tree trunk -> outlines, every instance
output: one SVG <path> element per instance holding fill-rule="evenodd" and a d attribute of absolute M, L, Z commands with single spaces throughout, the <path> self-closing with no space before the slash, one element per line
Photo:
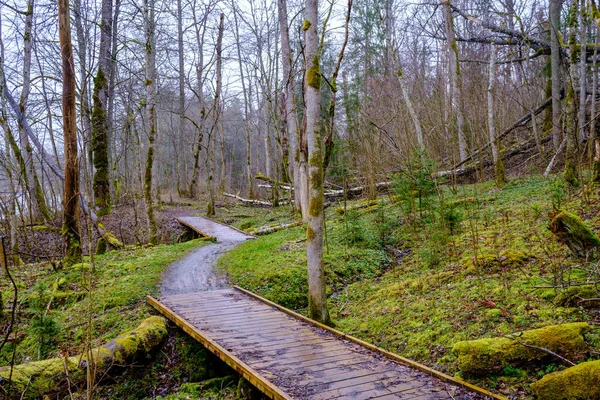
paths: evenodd
<path fill-rule="evenodd" d="M 108 142 L 108 98 L 111 56 L 110 56 L 112 33 L 112 11 L 113 5 L 112 0 L 102 0 L 100 32 L 100 43 L 98 59 L 98 70 L 94 80 L 92 120 L 92 142 L 93 162 L 95 171 L 93 181 L 93 187 L 95 203 L 99 216 L 109 214 L 111 209 L 109 165 Z"/>
<path fill-rule="evenodd" d="M 587 43 L 587 24 L 586 0 L 581 0 L 579 19 L 580 28 L 579 33 L 581 48 L 579 56 L 580 56 L 579 85 L 580 92 L 579 93 L 579 106 L 578 125 L 579 123 L 578 141 L 580 144 L 584 143 L 587 138 L 586 131 L 586 100 L 587 96 L 586 89 L 586 72 L 587 68 L 586 61 L 586 54 L 587 46 L 583 45 Z"/>
<path fill-rule="evenodd" d="M 567 140 L 565 157 L 564 178 L 571 186 L 578 186 L 577 167 L 577 147 L 578 138 L 577 121 L 574 77 L 576 76 L 577 70 L 577 45 L 576 41 L 577 27 L 578 0 L 572 0 L 571 11 L 571 16 L 569 22 L 569 41 L 570 53 L 569 76 L 567 80 L 567 91 L 565 103 L 565 131 Z"/>
<path fill-rule="evenodd" d="M 328 324 L 330 320 L 326 304 L 325 284 L 322 259 L 324 218 L 323 198 L 323 162 L 321 124 L 320 118 L 321 84 L 320 58 L 317 32 L 318 18 L 318 0 L 305 0 L 305 21 L 303 27 L 305 34 L 305 62 L 306 106 L 305 110 L 306 118 L 306 132 L 308 148 L 309 198 L 307 237 L 307 251 L 309 316 L 313 319 Z"/>
<path fill-rule="evenodd" d="M 552 134 L 554 147 L 558 150 L 561 140 L 561 101 L 560 94 L 562 85 L 561 72 L 561 61 L 559 36 L 560 22 L 560 16 L 562 5 L 562 0 L 549 0 L 549 14 L 551 29 L 551 68 L 552 90 Z"/>
<path fill-rule="evenodd" d="M 504 166 L 499 154 L 499 144 L 496 137 L 494 111 L 495 76 L 496 54 L 495 48 L 492 44 L 490 47 L 490 55 L 488 71 L 488 85 L 487 92 L 488 114 L 488 121 L 489 137 L 492 150 L 493 161 L 495 166 L 495 174 L 497 185 L 501 185 L 505 183 L 506 179 Z M 532 119 L 535 113 L 531 113 Z M 532 121 L 532 125 L 536 122 Z"/>
<path fill-rule="evenodd" d="M 154 147 L 156 134 L 155 95 L 156 97 L 155 44 L 154 0 L 144 0 L 145 24 L 145 41 L 146 99 L 147 122 L 148 128 L 148 147 L 145 167 L 144 180 L 144 196 L 148 220 L 149 230 L 149 241 L 152 245 L 157 243 L 157 225 L 154 213 L 152 194 L 152 173 L 154 157 Z"/>
<path fill-rule="evenodd" d="M 179 93 L 178 112 L 179 116 L 178 125 L 178 139 L 174 140 L 174 144 L 181 143 L 185 134 L 185 82 L 184 59 L 184 46 L 182 4 L 181 0 L 177 0 L 177 19 L 178 41 L 178 73 Z M 178 167 L 176 169 L 177 181 L 176 185 L 178 194 L 181 190 L 181 174 Z M 177 155 L 178 149 L 174 148 Z M 177 161 L 177 156 L 174 157 Z"/>
<path fill-rule="evenodd" d="M 68 0 L 58 0 L 59 34 L 62 62 L 62 76 L 63 80 L 62 99 L 65 162 L 64 199 L 63 222 L 62 233 L 65 239 L 66 249 L 64 264 L 68 266 L 81 261 L 82 254 L 80 234 L 79 179 L 79 172 L 76 125 L 76 89 L 73 52 L 71 38 L 69 4 Z"/>
<path fill-rule="evenodd" d="M 456 118 L 460 162 L 464 160 L 468 157 L 467 147 L 467 143 L 464 124 L 464 111 L 462 95 L 462 79 L 459 61 L 458 49 L 454 29 L 451 5 L 449 0 L 442 0 L 444 13 L 445 29 L 446 33 L 449 58 L 449 71 L 452 108 L 455 114 Z"/>
<path fill-rule="evenodd" d="M 26 165 L 26 172 L 28 175 L 29 187 L 26 188 L 29 191 L 31 200 L 30 204 L 31 208 L 31 215 L 34 221 L 42 219 L 46 220 L 50 220 L 50 214 L 45 201 L 44 195 L 35 167 L 32 148 L 30 144 L 28 136 L 22 123 L 18 122 L 21 151 Z M 25 19 L 24 35 L 23 66 L 23 82 L 21 94 L 19 102 L 19 110 L 25 119 L 27 116 L 27 104 L 29 96 L 31 84 L 31 66 L 33 39 L 32 34 L 34 11 L 34 0 L 29 0 L 27 4 L 27 9 Z"/>
<path fill-rule="evenodd" d="M 282 63 L 283 89 L 284 95 L 283 107 L 285 114 L 285 127 L 289 140 L 289 149 L 291 156 L 291 174 L 293 185 L 298 188 L 300 175 L 299 168 L 299 163 L 297 121 L 296 109 L 294 104 L 292 63 L 293 59 L 291 47 L 289 41 L 289 31 L 287 7 L 287 0 L 278 0 L 278 14 L 281 45 Z M 302 204 L 298 190 L 294 194 L 294 203 L 296 211 L 302 213 Z"/>
<path fill-rule="evenodd" d="M 196 140 L 196 147 L 194 152 L 193 167 L 189 190 L 189 194 L 191 198 L 196 198 L 197 194 L 197 179 L 199 172 L 199 162 L 204 134 L 203 129 L 207 114 L 205 107 L 203 92 L 203 48 L 204 38 L 206 30 L 207 18 L 209 11 L 207 7 L 201 23 L 199 25 L 194 5 L 192 9 L 198 52 L 198 64 L 196 68 L 197 88 L 197 95 L 200 111 L 200 117 L 199 122 L 196 126 L 197 131 Z"/>
<path fill-rule="evenodd" d="M 216 53 L 216 88 L 214 101 L 215 119 L 211 133 L 208 138 L 209 142 L 209 175 L 208 184 L 209 198 L 207 206 L 207 215 L 211 216 L 215 214 L 214 172 L 214 144 L 216 140 L 215 135 L 215 127 L 219 129 L 222 117 L 222 104 L 220 98 L 222 87 L 222 43 L 224 27 L 224 14 L 221 12 L 219 23 Z"/>

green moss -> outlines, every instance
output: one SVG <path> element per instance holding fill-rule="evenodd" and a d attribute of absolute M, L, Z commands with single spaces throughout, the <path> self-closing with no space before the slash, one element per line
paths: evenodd
<path fill-rule="evenodd" d="M 311 25 L 312 25 L 310 21 L 306 19 L 305 19 L 303 23 L 302 28 L 303 31 L 308 31 L 306 30 L 310 29 Z"/>
<path fill-rule="evenodd" d="M 315 56 L 313 60 L 311 65 L 307 71 L 306 76 L 307 83 L 309 87 L 314 88 L 312 89 L 320 90 L 321 86 L 321 73 L 319 64 L 320 62 L 319 56 Z"/>
<path fill-rule="evenodd" d="M 123 247 L 123 243 L 116 238 L 113 234 L 107 231 L 104 232 L 103 238 L 107 244 L 113 247 L 114 248 L 118 249 Z"/>
<path fill-rule="evenodd" d="M 543 328 L 526 331 L 512 336 L 516 339 L 505 337 L 500 337 L 458 342 L 454 345 L 452 352 L 458 356 L 458 366 L 463 374 L 470 376 L 488 375 L 500 371 L 508 365 L 526 365 L 533 362 L 537 362 L 549 356 L 546 352 L 524 346 L 524 344 L 540 347 L 553 351 L 572 361 L 581 360 L 586 357 L 588 350 L 583 335 L 592 329 L 586 322 L 550 326 Z"/>
<path fill-rule="evenodd" d="M 551 373 L 531 385 L 532 392 L 538 399 L 551 400 L 594 400 L 600 398 L 600 360 L 596 360 L 582 363 L 562 371 Z"/>
<path fill-rule="evenodd" d="M 97 241 L 96 246 L 96 251 L 95 251 L 97 255 L 105 254 L 107 250 L 107 246 L 106 242 L 103 238 L 99 238 Z"/>
<path fill-rule="evenodd" d="M 307 226 L 306 233 L 306 237 L 308 242 L 310 242 L 314 240 L 315 236 L 315 234 L 313 230 L 310 226 Z"/>
<path fill-rule="evenodd" d="M 309 215 L 315 217 L 321 215 L 323 212 L 323 201 L 322 197 L 317 197 L 312 199 L 311 198 L 309 205 Z"/>
<path fill-rule="evenodd" d="M 593 285 L 585 285 L 583 286 L 572 286 L 561 292 L 555 299 L 555 304 L 562 307 L 576 307 L 580 305 L 584 307 L 593 308 L 600 306 L 600 301 L 594 301 L 579 303 L 583 299 L 599 298 L 600 296 L 598 292 Z"/>
<path fill-rule="evenodd" d="M 521 266 L 531 259 L 531 256 L 519 250 L 508 249 L 500 252 L 499 254 L 486 251 L 478 252 L 476 257 L 473 255 L 467 255 L 462 258 L 461 263 L 468 273 L 472 273 L 484 271 L 491 272 L 497 272 L 502 268 L 514 269 Z"/>
<path fill-rule="evenodd" d="M 93 99 L 93 106 L 91 118 L 92 122 L 92 136 L 91 145 L 93 156 L 93 162 L 95 171 L 93 179 L 93 185 L 95 204 L 98 210 L 98 216 L 106 215 L 111 212 L 110 183 L 109 168 L 108 145 L 108 121 L 106 105 L 101 97 L 106 97 L 106 92 L 108 89 L 108 83 L 104 71 L 99 67 L 94 82 Z"/>

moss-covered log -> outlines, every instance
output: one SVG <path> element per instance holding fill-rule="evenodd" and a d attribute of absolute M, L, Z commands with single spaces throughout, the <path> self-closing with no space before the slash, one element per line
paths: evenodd
<path fill-rule="evenodd" d="M 587 322 L 556 325 L 522 332 L 513 336 L 514 338 L 504 337 L 488 338 L 476 340 L 457 342 L 451 351 L 457 355 L 459 368 L 463 374 L 473 376 L 480 376 L 498 372 L 508 365 L 525 365 L 529 363 L 538 361 L 551 356 L 548 352 L 537 348 L 542 348 L 553 352 L 571 361 L 579 361 L 586 357 L 588 350 L 583 335 L 591 329 Z"/>
<path fill-rule="evenodd" d="M 600 399 L 600 360 L 585 362 L 565 370 L 549 374 L 531 385 L 532 392 L 538 399 L 551 400 L 569 400 L 573 399 L 586 400 Z"/>
<path fill-rule="evenodd" d="M 85 353 L 69 357 L 51 359 L 14 366 L 11 377 L 11 367 L 0 367 L 0 386 L 3 391 L 11 387 L 10 397 L 25 392 L 25 398 L 35 398 L 46 394 L 64 392 L 70 384 L 72 390 L 77 386 L 85 384 L 86 378 L 86 368 L 92 360 L 97 377 L 105 376 L 106 372 L 113 366 L 122 366 L 144 357 L 162 343 L 167 334 L 166 322 L 163 318 L 155 316 L 145 320 L 135 329 L 121 335 L 102 346 L 92 349 L 89 354 Z"/>
<path fill-rule="evenodd" d="M 564 211 L 560 211 L 557 213 L 552 213 L 549 215 L 551 222 L 548 228 L 557 238 L 558 240 L 567 245 L 572 252 L 579 257 L 584 257 L 593 251 L 600 247 L 600 239 L 577 215 Z"/>
<path fill-rule="evenodd" d="M 585 308 L 596 308 L 600 307 L 600 292 L 592 285 L 585 285 L 581 286 L 573 286 L 566 289 L 556 296 L 554 303 L 559 306 L 566 307 L 574 307 L 581 306 Z"/>

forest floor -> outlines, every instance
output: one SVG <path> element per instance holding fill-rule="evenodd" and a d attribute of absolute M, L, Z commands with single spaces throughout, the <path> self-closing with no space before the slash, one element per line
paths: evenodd
<path fill-rule="evenodd" d="M 548 231 L 548 214 L 555 207 L 578 214 L 596 230 L 600 227 L 599 190 L 589 185 L 571 193 L 558 178 L 532 177 L 514 179 L 500 189 L 492 182 L 460 186 L 424 187 L 418 190 L 398 180 L 393 192 L 372 201 L 361 200 L 342 202 L 327 208 L 325 263 L 330 312 L 338 329 L 447 373 L 460 376 L 452 346 L 460 340 L 490 337 L 563 322 L 587 321 L 595 327 L 587 337 L 593 359 L 600 355 L 599 310 L 558 306 L 555 299 L 568 284 L 600 281 L 596 261 L 577 259 Z M 199 203 L 163 205 L 164 245 L 138 246 L 144 242 L 144 214 L 118 207 L 106 226 L 129 243 L 125 250 L 108 252 L 67 270 L 55 269 L 56 264 L 44 261 L 12 269 L 19 288 L 18 329 L 0 352 L 0 364 L 8 365 L 14 353 L 16 363 L 55 356 L 61 350 L 76 355 L 88 342 L 95 346 L 133 328 L 154 311 L 144 301 L 145 294 L 158 294 L 161 276 L 171 263 L 207 243 L 199 240 L 175 244 L 181 232 L 174 220 L 175 216 L 204 214 Z M 188 398 L 235 399 L 250 389 L 231 371 L 178 329 L 171 329 L 165 347 L 148 361 L 114 374 L 95 389 L 101 399 L 167 398 L 172 400 Z M 220 258 L 219 269 L 233 282 L 290 308 L 306 312 L 305 229 L 301 226 L 266 235 L 239 245 Z M 512 367 L 485 378 L 463 377 L 471 382 L 515 398 L 530 398 L 529 384 L 545 374 L 564 367 L 554 359 L 540 364 Z M 217 219 L 244 230 L 292 222 L 298 219 L 289 206 L 272 209 L 250 208 L 225 203 L 217 209 Z M 9 285 L 0 287 L 6 305 L 13 294 Z M 131 229 L 139 229 L 137 234 L 124 234 Z"/>
<path fill-rule="evenodd" d="M 500 189 L 492 182 L 452 187 L 446 186 L 424 193 L 419 199 L 414 189 L 399 181 L 393 194 L 381 197 L 375 202 L 355 201 L 328 207 L 324 261 L 331 316 L 338 329 L 391 351 L 452 375 L 461 376 L 451 347 L 458 341 L 498 336 L 564 322 L 587 321 L 595 328 L 586 337 L 591 349 L 590 359 L 600 358 L 600 310 L 558 305 L 556 299 L 570 285 L 600 281 L 596 261 L 577 258 L 548 231 L 548 214 L 556 208 L 570 211 L 580 216 L 597 232 L 600 227 L 600 195 L 597 187 L 586 186 L 571 193 L 559 178 L 533 177 L 512 180 Z M 228 274 L 230 281 L 285 306 L 306 313 L 307 299 L 305 228 L 297 227 L 268 235 L 238 246 L 219 260 L 221 270 Z M 531 396 L 529 384 L 546 374 L 564 368 L 554 359 L 537 364 L 510 367 L 484 378 L 462 377 L 473 383 L 514 398 L 527 398 Z M 276 214 L 266 210 L 246 209 L 221 210 L 219 218 L 240 228 L 260 225 L 290 222 L 290 214 Z"/>

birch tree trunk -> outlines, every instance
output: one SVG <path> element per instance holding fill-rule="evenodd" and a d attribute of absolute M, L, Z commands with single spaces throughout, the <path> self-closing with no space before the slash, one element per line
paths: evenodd
<path fill-rule="evenodd" d="M 92 142 L 93 162 L 95 171 L 93 181 L 94 200 L 99 216 L 109 214 L 111 209 L 109 165 L 108 144 L 108 98 L 111 56 L 110 55 L 112 35 L 112 11 L 113 5 L 112 0 L 102 0 L 101 10 L 100 41 L 98 60 L 98 69 L 94 80 L 92 120 Z"/>
<path fill-rule="evenodd" d="M 307 240 L 308 291 L 309 315 L 312 319 L 329 324 L 330 320 L 326 304 L 325 283 L 322 260 L 324 219 L 323 198 L 323 161 L 321 123 L 320 119 L 321 83 L 320 58 L 318 51 L 319 46 L 317 33 L 318 15 L 318 0 L 305 0 L 305 19 L 303 27 L 305 34 L 305 60 L 306 106 L 305 110 L 306 118 L 306 131 L 308 148 L 309 198 Z"/>
<path fill-rule="evenodd" d="M 449 59 L 449 71 L 451 94 L 451 100 L 452 108 L 456 116 L 457 131 L 459 151 L 459 157 L 461 162 L 465 160 L 468 156 L 467 149 L 467 144 L 464 123 L 464 111 L 462 95 L 462 80 L 459 61 L 457 42 L 455 36 L 452 12 L 450 0 L 442 0 L 443 9 Z"/>
<path fill-rule="evenodd" d="M 62 101 L 65 158 L 64 203 L 62 233 L 65 239 L 66 249 L 64 264 L 69 265 L 80 262 L 82 257 L 79 216 L 80 212 L 79 201 L 79 172 L 76 124 L 76 89 L 73 52 L 72 47 L 70 25 L 69 0 L 58 0 L 59 35 L 62 60 L 62 76 L 63 80 Z"/>
<path fill-rule="evenodd" d="M 561 78 L 561 67 L 560 44 L 558 35 L 560 27 L 559 23 L 562 4 L 562 0 L 549 0 L 549 16 L 551 28 L 551 68 L 552 90 L 552 138 L 555 149 L 559 147 L 561 140 L 561 98 L 560 94 L 562 85 Z"/>
<path fill-rule="evenodd" d="M 157 243 L 157 225 L 154 213 L 152 194 L 152 173 L 154 157 L 154 147 L 156 134 L 155 95 L 156 97 L 155 44 L 154 0 L 144 0 L 145 36 L 145 41 L 146 105 L 148 132 L 148 147 L 145 167 L 144 180 L 144 196 L 146 207 L 149 229 L 149 241 L 152 245 Z"/>
<path fill-rule="evenodd" d="M 243 67 L 241 52 L 241 41 L 239 33 L 238 16 L 238 10 L 235 5 L 235 1 L 232 0 L 232 6 L 234 10 L 234 16 L 235 32 L 238 63 L 242 88 L 244 99 L 244 124 L 246 144 L 246 178 L 248 181 L 248 199 L 254 199 L 254 186 L 251 165 L 252 167 L 251 144 L 251 133 L 249 109 L 249 101 L 248 94 L 246 90 L 246 79 Z"/>

